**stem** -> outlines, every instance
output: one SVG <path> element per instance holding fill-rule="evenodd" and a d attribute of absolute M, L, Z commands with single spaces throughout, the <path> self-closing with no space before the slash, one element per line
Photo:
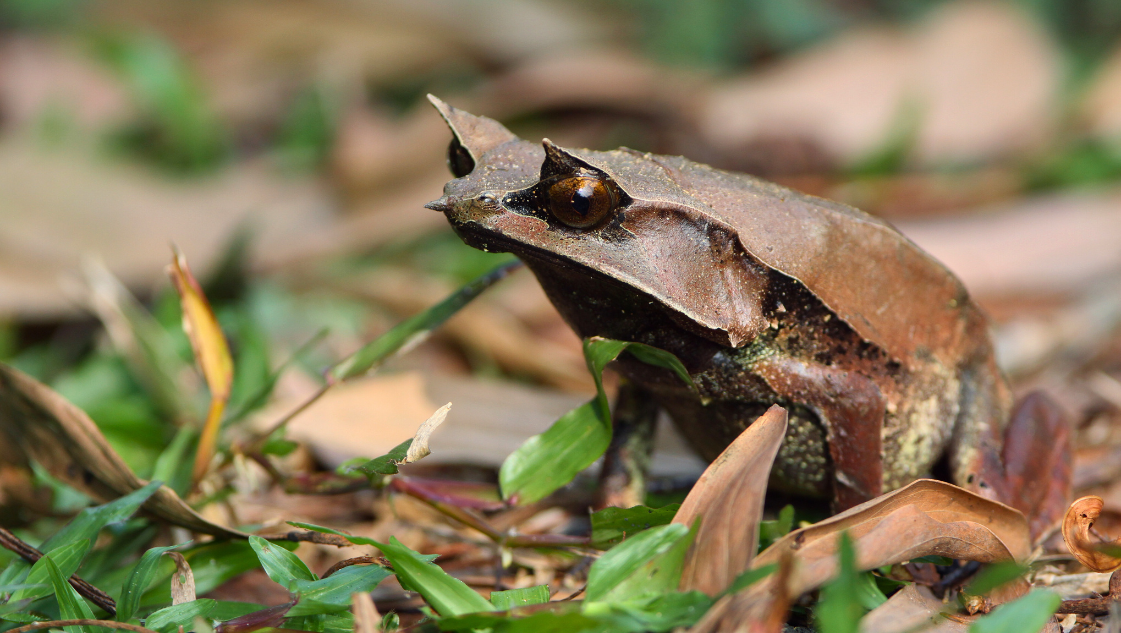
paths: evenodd
<path fill-rule="evenodd" d="M 74 574 L 68 578 L 69 584 L 82 596 L 89 600 L 112 616 L 116 616 L 116 605 L 112 598 L 96 587 Z M 28 562 L 33 564 L 43 557 L 43 553 L 20 539 L 7 529 L 0 528 L 0 545 L 15 553 Z"/>
<path fill-rule="evenodd" d="M 126 630 L 138 633 L 158 633 L 142 626 L 121 622 L 107 620 L 89 619 L 71 619 L 65 620 L 44 621 L 32 623 L 18 628 L 11 629 L 6 633 L 22 633 L 47 628 L 59 628 L 67 626 L 99 626 L 109 628 Z"/>

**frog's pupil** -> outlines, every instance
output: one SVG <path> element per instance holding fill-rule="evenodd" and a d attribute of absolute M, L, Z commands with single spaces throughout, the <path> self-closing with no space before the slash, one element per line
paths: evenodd
<path fill-rule="evenodd" d="M 573 210 L 583 216 L 587 216 L 590 209 L 594 192 L 590 185 L 585 184 L 574 193 L 572 201 Z"/>

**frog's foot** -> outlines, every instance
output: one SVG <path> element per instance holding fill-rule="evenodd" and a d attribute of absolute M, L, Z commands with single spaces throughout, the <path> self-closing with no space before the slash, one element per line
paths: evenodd
<path fill-rule="evenodd" d="M 613 434 L 612 441 L 605 455 L 601 472 L 596 505 L 599 509 L 610 507 L 628 508 L 645 503 L 645 491 L 649 464 L 653 447 L 654 433 L 659 409 L 648 391 L 625 379 L 621 381 L 613 412 Z"/>
<path fill-rule="evenodd" d="M 1055 402 L 1040 390 L 1028 394 L 1016 406 L 1008 425 L 1004 430 L 1002 448 L 998 456 L 994 450 L 987 450 L 978 455 L 978 478 L 968 488 L 1020 510 L 1028 519 L 1032 540 L 1036 541 L 1060 523 L 1071 500 L 1072 482 L 1070 428 L 1065 415 Z"/>

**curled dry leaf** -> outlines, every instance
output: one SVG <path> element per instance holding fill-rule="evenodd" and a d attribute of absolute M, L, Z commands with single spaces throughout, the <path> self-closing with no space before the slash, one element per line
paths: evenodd
<path fill-rule="evenodd" d="M 703 517 L 697 536 L 686 558 L 680 589 L 684 591 L 698 590 L 710 595 L 715 595 L 727 588 L 738 575 L 749 567 L 758 545 L 758 525 L 761 519 L 764 499 L 771 467 L 787 426 L 787 411 L 781 407 L 774 405 L 747 428 L 707 469 L 693 488 L 674 517 L 673 522 L 691 526 L 697 517 Z"/>
<path fill-rule="evenodd" d="M 146 483 L 135 475 L 109 444 L 98 428 L 86 414 L 47 386 L 9 366 L 0 363 L 0 435 L 6 435 L 10 445 L 17 446 L 54 476 L 81 491 L 101 501 L 112 500 L 143 487 Z M 195 512 L 170 488 L 163 486 L 142 506 L 145 511 L 158 518 L 193 531 L 229 538 L 245 538 L 244 534 L 207 521 Z"/>
<path fill-rule="evenodd" d="M 182 553 L 171 551 L 166 554 L 174 561 L 176 568 L 171 580 L 171 590 L 172 604 L 175 605 L 196 600 L 196 589 L 192 570 Z"/>
<path fill-rule="evenodd" d="M 888 493 L 814 525 L 791 532 L 759 555 L 751 565 L 756 568 L 779 562 L 787 555 L 793 558 L 794 570 L 786 584 L 790 596 L 796 597 L 831 580 L 839 571 L 837 554 L 840 534 L 847 531 L 851 537 L 857 554 L 857 569 L 867 570 L 929 555 L 985 562 L 1008 560 L 1024 561 L 1031 552 L 1027 520 L 1018 510 L 986 499 L 947 483 L 933 480 L 919 480 L 901 489 Z M 732 596 L 727 612 L 735 614 L 735 619 L 726 621 L 731 628 L 708 628 L 695 630 L 751 630 L 750 622 L 762 622 L 773 609 L 772 604 L 778 578 L 773 575 Z M 738 629 L 732 622 L 743 622 Z"/>
<path fill-rule="evenodd" d="M 1071 553 L 1086 567 L 1096 572 L 1108 572 L 1121 568 L 1121 559 L 1100 550 L 1103 545 L 1121 545 L 1121 539 L 1106 541 L 1093 531 L 1094 524 L 1101 513 L 1104 503 L 1099 496 L 1085 496 L 1072 503 L 1065 516 L 1062 527 L 1062 534 Z"/>
<path fill-rule="evenodd" d="M 888 601 L 871 611 L 861 621 L 861 633 L 902 633 L 910 631 L 922 631 L 926 633 L 967 633 L 969 629 L 969 621 L 945 618 L 942 614 L 944 607 L 942 601 L 934 596 L 929 588 L 915 584 L 910 584 L 894 594 Z"/>
<path fill-rule="evenodd" d="M 418 429 L 402 463 L 413 463 L 425 457 L 431 453 L 429 446 L 429 439 L 432 433 L 444 422 L 453 403 L 448 402 L 433 413 Z"/>

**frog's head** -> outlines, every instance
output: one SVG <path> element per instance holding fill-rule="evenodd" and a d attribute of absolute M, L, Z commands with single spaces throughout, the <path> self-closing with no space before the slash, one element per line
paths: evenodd
<path fill-rule="evenodd" d="M 677 185 L 671 160 L 627 149 L 604 152 L 561 148 L 547 139 L 540 144 L 525 142 L 494 120 L 469 114 L 429 96 L 454 134 L 448 153 L 448 165 L 456 178 L 445 185 L 443 197 L 425 206 L 444 213 L 458 234 L 470 245 L 487 251 L 511 252 L 528 262 L 540 278 L 545 268 L 585 269 L 618 281 L 640 296 L 660 302 L 685 326 L 721 344 L 737 346 L 750 339 L 765 325 L 758 304 L 763 282 L 730 229 L 714 218 L 710 208 Z"/>

